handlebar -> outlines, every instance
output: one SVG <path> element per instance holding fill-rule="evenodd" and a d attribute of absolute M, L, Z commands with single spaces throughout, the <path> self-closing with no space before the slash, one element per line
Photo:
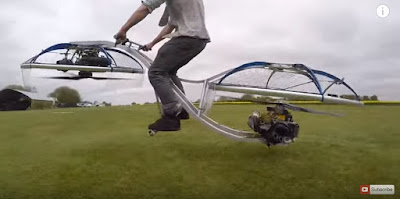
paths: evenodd
<path fill-rule="evenodd" d="M 127 37 L 126 40 L 122 41 L 122 42 L 117 39 L 116 38 L 115 47 L 120 44 L 120 45 L 124 45 L 129 44 L 130 49 L 132 45 L 134 45 L 138 46 L 138 50 L 143 50 L 147 47 L 144 45 L 142 45 L 132 41 L 130 41 Z"/>

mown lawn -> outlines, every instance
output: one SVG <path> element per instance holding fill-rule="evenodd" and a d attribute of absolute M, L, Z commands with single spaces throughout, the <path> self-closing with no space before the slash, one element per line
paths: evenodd
<path fill-rule="evenodd" d="M 359 186 L 365 184 L 391 184 L 400 185 L 400 106 L 371 106 L 359 107 L 311 105 L 306 106 L 346 114 L 345 118 L 339 118 L 295 112 L 294 117 L 301 127 L 299 140 L 287 147 L 274 147 L 270 149 L 260 143 L 242 143 L 229 140 L 211 131 L 194 120 L 182 121 L 182 131 L 170 133 L 160 133 L 150 138 L 147 133 L 147 125 L 157 119 L 158 114 L 156 105 L 139 106 L 84 109 L 62 109 L 46 111 L 0 112 L 0 198 L 12 199 L 17 198 L 31 199 L 112 198 L 267 198 L 396 198 L 396 196 L 365 196 L 359 194 Z M 236 128 L 247 129 L 247 118 L 252 110 L 263 109 L 263 105 L 215 105 L 211 114 L 217 121 Z"/>

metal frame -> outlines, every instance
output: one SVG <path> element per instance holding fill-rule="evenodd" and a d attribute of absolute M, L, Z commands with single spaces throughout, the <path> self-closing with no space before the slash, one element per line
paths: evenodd
<path fill-rule="evenodd" d="M 204 125 L 210 128 L 216 132 L 226 137 L 231 139 L 240 141 L 257 142 L 265 142 L 264 138 L 258 136 L 257 134 L 244 131 L 237 130 L 223 125 L 216 122 L 207 116 L 203 114 L 202 115 L 202 111 L 198 109 L 186 98 L 184 93 L 174 84 L 173 85 L 173 90 L 176 95 L 178 100 L 181 104 L 195 119 L 199 121 Z"/>
<path fill-rule="evenodd" d="M 186 97 L 184 93 L 171 81 L 173 86 L 173 91 L 176 95 L 179 102 L 192 117 L 219 134 L 234 140 L 252 142 L 261 142 L 265 143 L 265 139 L 255 133 L 238 130 L 220 124 L 210 118 L 204 114 L 204 106 L 207 95 L 211 87 L 217 91 L 224 91 L 240 93 L 255 94 L 284 97 L 302 97 L 313 100 L 318 100 L 327 103 L 333 103 L 357 105 L 362 105 L 361 101 L 348 100 L 324 95 L 329 88 L 335 83 L 341 82 L 357 95 L 352 88 L 336 77 L 330 74 L 319 71 L 313 70 L 301 64 L 284 64 L 261 62 L 252 62 L 223 72 L 206 79 L 200 80 L 194 80 L 180 79 L 182 82 L 194 84 L 202 84 L 201 99 L 199 109 L 194 106 Z M 254 67 L 270 67 L 273 71 L 286 70 L 293 72 L 300 73 L 309 77 L 316 85 L 321 94 L 304 93 L 263 88 L 254 88 L 225 85 L 221 84 L 224 79 L 230 75 L 236 72 Z M 89 44 L 101 45 L 106 48 L 115 48 L 126 53 L 131 55 L 133 59 L 137 60 L 144 70 L 149 69 L 152 64 L 152 60 L 138 50 L 143 46 L 133 42 L 128 42 L 129 45 L 116 45 L 112 42 L 100 41 L 88 41 L 84 42 L 71 42 L 71 44 L 91 45 Z M 141 73 L 131 68 L 125 68 L 95 67 L 76 67 L 77 70 L 95 70 L 101 72 L 126 72 Z M 323 91 L 315 74 L 321 74 L 336 80 L 332 85 Z M 41 66 L 31 63 L 32 58 L 21 65 L 21 68 L 43 68 L 54 69 L 54 65 L 50 66 L 41 64 Z M 58 65 L 57 69 L 61 70 L 71 66 Z M 159 105 L 160 113 L 162 115 L 162 107 Z M 156 94 L 157 104 L 160 100 Z M 132 46 L 133 44 L 136 48 Z"/>

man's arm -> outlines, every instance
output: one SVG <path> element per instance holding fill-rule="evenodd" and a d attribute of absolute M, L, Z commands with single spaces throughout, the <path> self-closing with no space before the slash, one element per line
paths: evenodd
<path fill-rule="evenodd" d="M 114 37 L 117 41 L 117 43 L 120 43 L 126 40 L 126 34 L 128 30 L 141 21 L 150 13 L 149 9 L 144 5 L 142 4 L 132 15 L 128 20 L 122 27 L 119 31 Z"/>
<path fill-rule="evenodd" d="M 145 44 L 145 49 L 143 50 L 147 51 L 152 49 L 152 47 L 164 39 L 164 36 L 171 33 L 175 28 L 175 27 L 169 24 L 167 25 L 163 28 L 159 34 L 153 41 L 146 45 Z"/>
<path fill-rule="evenodd" d="M 165 38 L 163 37 L 171 33 L 175 28 L 175 27 L 169 24 L 167 25 L 163 28 L 159 34 L 151 43 L 155 44 L 154 45 L 163 40 Z"/>
<path fill-rule="evenodd" d="M 150 12 L 149 10 L 146 6 L 142 4 L 132 15 L 125 24 L 126 25 L 122 26 L 121 31 L 127 32 L 128 30 L 144 19 Z"/>
<path fill-rule="evenodd" d="M 126 40 L 126 35 L 127 31 L 134 26 L 144 19 L 147 15 L 157 8 L 167 0 L 143 0 L 141 5 L 132 15 L 128 20 L 122 27 L 120 30 L 114 37 L 117 41 L 117 44 Z"/>

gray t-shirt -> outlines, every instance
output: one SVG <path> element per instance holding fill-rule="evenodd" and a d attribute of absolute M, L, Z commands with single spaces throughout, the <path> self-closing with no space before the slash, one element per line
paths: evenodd
<path fill-rule="evenodd" d="M 160 21 L 160 26 L 164 26 L 168 24 L 172 25 L 176 28 L 175 32 L 165 36 L 171 38 L 181 36 L 186 36 L 198 38 L 203 39 L 210 41 L 210 37 L 205 24 L 205 20 L 204 5 L 202 0 L 142 0 L 143 5 L 144 5 L 149 9 L 150 13 L 161 6 L 164 3 L 166 3 L 166 9 Z"/>

